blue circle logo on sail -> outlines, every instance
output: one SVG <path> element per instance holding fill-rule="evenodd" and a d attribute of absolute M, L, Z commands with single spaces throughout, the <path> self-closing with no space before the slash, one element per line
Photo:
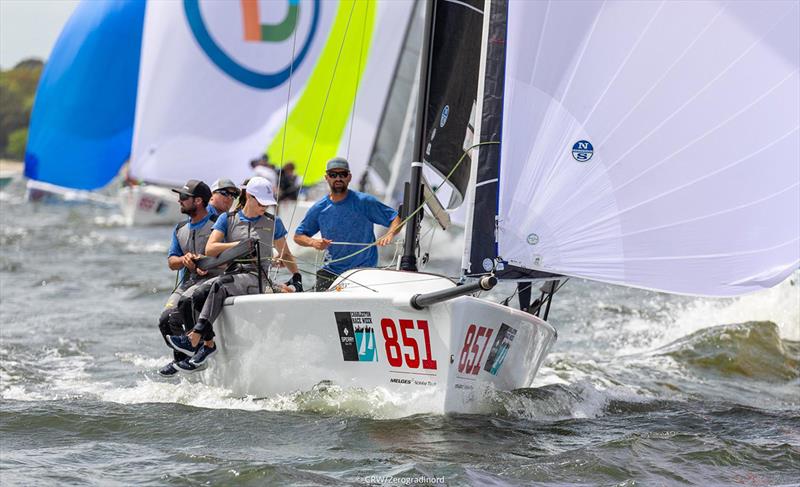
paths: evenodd
<path fill-rule="evenodd" d="M 573 145 L 572 150 L 572 155 L 575 160 L 579 162 L 588 162 L 592 158 L 593 154 L 593 148 L 592 144 L 588 141 L 584 140 L 580 140 Z"/>
<path fill-rule="evenodd" d="M 202 15 L 199 0 L 184 0 L 184 11 L 191 30 L 200 47 L 213 63 L 229 76 L 244 84 L 257 89 L 272 89 L 285 83 L 302 62 L 308 54 L 319 23 L 320 15 L 320 0 L 311 0 L 313 10 L 309 29 L 302 44 L 289 65 L 271 72 L 259 72 L 236 60 L 214 40 Z M 299 0 L 287 0 L 288 6 L 286 17 L 282 21 L 275 24 L 260 24 L 258 6 L 256 1 L 241 2 L 244 38 L 245 42 L 265 42 L 274 43 L 286 40 L 291 37 L 298 25 L 300 6 Z"/>

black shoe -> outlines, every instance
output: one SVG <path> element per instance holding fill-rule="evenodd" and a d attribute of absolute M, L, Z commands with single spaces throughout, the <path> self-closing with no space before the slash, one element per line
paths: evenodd
<path fill-rule="evenodd" d="M 167 342 L 173 349 L 183 353 L 189 356 L 193 356 L 202 344 L 200 341 L 197 346 L 192 346 L 189 338 L 185 335 L 174 336 L 172 335 L 166 335 Z"/>
<path fill-rule="evenodd" d="M 175 366 L 178 372 L 183 373 L 187 373 L 189 374 L 203 370 L 207 367 L 207 363 L 203 363 L 199 365 L 197 365 L 191 362 L 191 359 L 187 359 L 180 362 L 175 363 Z"/>
<path fill-rule="evenodd" d="M 193 357 L 189 359 L 189 362 L 197 367 L 204 365 L 209 357 L 217 351 L 217 347 L 208 347 L 203 345 Z"/>
<path fill-rule="evenodd" d="M 161 368 L 158 372 L 161 376 L 169 377 L 174 375 L 178 373 L 178 369 L 175 366 L 175 362 L 170 362 L 170 363 Z"/>

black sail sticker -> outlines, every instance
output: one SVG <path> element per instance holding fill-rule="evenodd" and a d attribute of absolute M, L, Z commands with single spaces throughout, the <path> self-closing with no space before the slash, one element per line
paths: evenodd
<path fill-rule="evenodd" d="M 360 312 L 334 312 L 337 325 L 342 353 L 344 361 L 351 361 L 372 362 L 377 361 L 376 343 L 372 321 L 371 313 L 366 311 Z"/>
<path fill-rule="evenodd" d="M 502 323 L 500 328 L 493 344 L 489 355 L 483 369 L 493 375 L 496 375 L 502 366 L 516 334 L 517 330 Z"/>

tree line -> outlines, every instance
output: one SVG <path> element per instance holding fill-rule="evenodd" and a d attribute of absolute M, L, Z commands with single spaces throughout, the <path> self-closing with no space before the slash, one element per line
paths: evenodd
<path fill-rule="evenodd" d="M 28 128 L 36 90 L 44 64 L 41 60 L 33 58 L 21 61 L 10 70 L 0 70 L 0 158 L 23 160 L 28 136 Z"/>

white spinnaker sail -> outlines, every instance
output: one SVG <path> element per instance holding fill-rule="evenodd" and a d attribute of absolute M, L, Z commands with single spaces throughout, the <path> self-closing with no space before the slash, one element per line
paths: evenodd
<path fill-rule="evenodd" d="M 250 160 L 267 150 L 273 162 L 294 160 L 302 176 L 313 143 L 313 158 L 305 183 L 311 183 L 322 175 L 325 159 L 338 155 L 349 157 L 355 178 L 365 170 L 413 6 L 411 1 L 257 1 L 182 0 L 149 2 L 146 10 L 131 166 L 132 176 L 152 182 L 178 184 L 190 178 L 212 181 L 220 176 L 240 180 L 251 175 Z M 284 36 L 272 39 L 247 39 L 247 23 L 283 29 Z M 335 84 L 318 132 L 317 127 L 332 78 Z M 281 148 L 289 103 L 285 152 Z M 291 30 L 292 9 L 299 11 Z M 345 31 L 349 43 L 340 53 Z"/>
<path fill-rule="evenodd" d="M 515 266 L 664 291 L 703 295 L 735 295 L 774 285 L 790 275 L 800 262 L 800 81 L 800 3 L 793 1 L 534 1 L 509 1 L 502 153 L 500 166 L 498 254 Z"/>

